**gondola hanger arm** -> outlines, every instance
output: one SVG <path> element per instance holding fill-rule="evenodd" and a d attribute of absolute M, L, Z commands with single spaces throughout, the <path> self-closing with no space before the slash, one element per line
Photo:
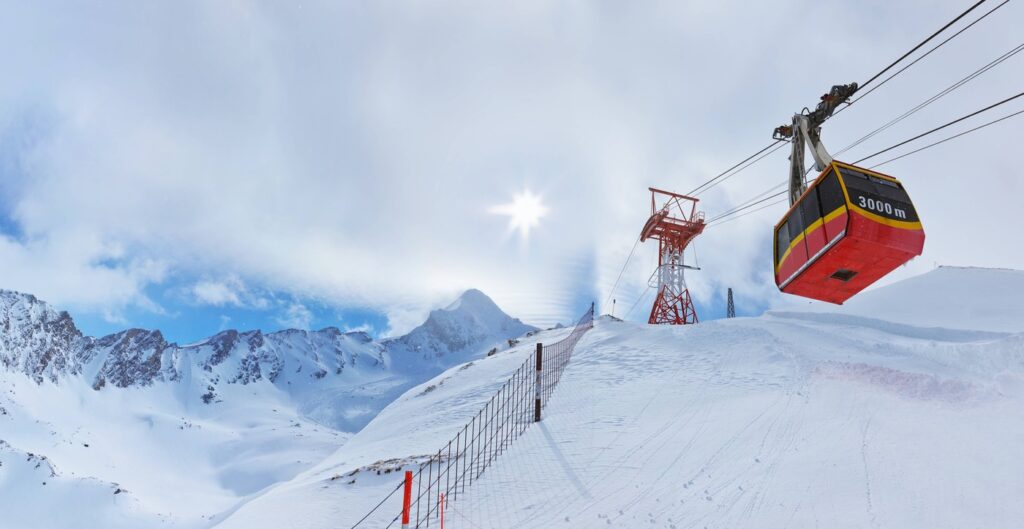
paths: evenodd
<path fill-rule="evenodd" d="M 804 145 L 808 146 L 815 161 L 815 167 L 819 172 L 832 162 L 832 158 L 822 143 L 820 137 L 821 126 L 835 111 L 838 106 L 848 100 L 857 90 L 857 82 L 844 85 L 834 85 L 829 92 L 821 96 L 820 100 L 814 111 L 805 111 L 794 115 L 791 124 L 778 127 L 773 131 L 773 138 L 780 140 L 789 140 L 792 144 L 792 152 L 790 158 L 791 166 L 789 182 L 789 197 L 791 206 L 796 203 L 806 189 L 804 177 Z"/>

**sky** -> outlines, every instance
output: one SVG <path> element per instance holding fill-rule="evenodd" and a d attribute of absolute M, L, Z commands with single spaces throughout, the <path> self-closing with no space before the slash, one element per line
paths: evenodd
<path fill-rule="evenodd" d="M 656 262 L 655 247 L 643 243 L 615 282 L 649 212 L 648 185 L 685 193 L 770 142 L 772 131 L 835 84 L 865 80 L 970 5 L 964 1 L 600 2 L 103 2 L 0 2 L 0 73 L 0 288 L 29 292 L 71 313 L 86 333 L 101 334 L 132 326 L 163 329 L 168 338 L 186 343 L 228 328 L 340 327 L 384 336 L 404 333 L 469 288 L 482 289 L 509 313 L 537 326 L 571 321 L 592 301 L 632 320 L 645 320 L 651 296 L 640 300 Z M 884 166 L 907 185 L 928 234 L 924 254 L 884 280 L 889 283 L 944 264 L 1023 268 L 1024 246 L 1012 236 L 1023 180 L 1014 162 L 1024 119 L 1013 119 Z M 827 124 L 822 140 L 834 152 L 1019 44 L 1024 7 L 1012 1 Z M 709 229 L 696 240 L 688 282 L 702 320 L 724 316 L 725 289 L 733 287 L 740 315 L 805 302 L 779 294 L 771 277 L 771 228 L 785 210 L 780 204 Z M 1024 86 L 1024 57 L 1015 56 L 920 112 L 849 151 L 850 161 L 1021 91 Z M 700 196 L 700 208 L 712 217 L 785 180 L 789 165 L 783 149 Z M 1024 107 L 1020 100 L 948 130 L 954 133 Z"/>

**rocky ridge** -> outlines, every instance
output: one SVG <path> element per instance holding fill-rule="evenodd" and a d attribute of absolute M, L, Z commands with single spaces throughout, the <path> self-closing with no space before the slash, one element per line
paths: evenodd
<path fill-rule="evenodd" d="M 363 332 L 343 332 L 334 326 L 314 331 L 291 329 L 273 332 L 226 330 L 199 342 L 183 346 L 167 341 L 159 330 L 130 329 L 98 338 L 83 335 L 67 312 L 55 310 L 45 302 L 29 294 L 0 290 L 0 369 L 22 373 L 39 384 L 56 383 L 67 377 L 84 377 L 94 390 L 149 386 L 161 382 L 171 383 L 185 381 L 196 387 L 204 403 L 216 401 L 218 384 L 249 384 L 262 381 L 288 388 L 332 378 L 351 376 L 355 381 L 385 375 L 395 368 L 403 372 L 422 371 L 425 376 L 460 361 L 465 357 L 535 329 L 505 314 L 482 292 L 470 289 L 448 308 L 432 311 L 426 322 L 403 337 L 378 341 Z"/>

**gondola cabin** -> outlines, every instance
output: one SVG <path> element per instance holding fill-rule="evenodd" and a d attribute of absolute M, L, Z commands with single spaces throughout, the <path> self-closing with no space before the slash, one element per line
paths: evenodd
<path fill-rule="evenodd" d="M 840 162 L 832 162 L 809 187 L 774 228 L 775 280 L 781 292 L 841 304 L 896 268 L 922 253 L 925 237 L 923 229 L 913 204 L 900 182 L 892 177 Z"/>

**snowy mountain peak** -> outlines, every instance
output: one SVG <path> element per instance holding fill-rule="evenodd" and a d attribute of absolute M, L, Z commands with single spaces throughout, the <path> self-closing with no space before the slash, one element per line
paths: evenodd
<path fill-rule="evenodd" d="M 156 331 L 134 328 L 88 342 L 83 350 L 82 359 L 87 362 L 94 358 L 103 357 L 102 365 L 93 382 L 94 389 L 100 389 L 109 383 L 118 387 L 147 386 L 158 380 L 176 381 L 180 375 L 164 354 L 177 347 L 167 342 L 160 331 Z"/>
<path fill-rule="evenodd" d="M 364 331 L 348 331 L 342 335 L 352 339 L 360 343 L 367 343 L 373 341 L 372 336 L 368 332 Z"/>
<path fill-rule="evenodd" d="M 432 311 L 425 322 L 406 335 L 386 342 L 394 357 L 403 369 L 438 370 L 466 361 L 470 355 L 536 329 L 506 314 L 484 293 L 474 288 L 463 293 L 456 301 L 445 308 Z"/>
<path fill-rule="evenodd" d="M 0 367 L 26 374 L 38 383 L 46 379 L 56 381 L 60 373 L 75 370 L 74 349 L 83 338 L 67 312 L 57 312 L 44 302 L 31 295 L 0 289 Z"/>
<path fill-rule="evenodd" d="M 452 311 L 458 310 L 464 306 L 468 309 L 500 310 L 494 302 L 485 294 L 481 291 L 476 289 L 468 289 L 460 295 L 457 299 L 443 310 Z"/>
<path fill-rule="evenodd" d="M 429 322 L 431 318 L 438 319 L 449 318 L 472 319 L 479 325 L 486 327 L 500 327 L 510 322 L 519 322 L 519 320 L 511 317 L 501 310 L 495 302 L 481 291 L 475 289 L 471 289 L 466 291 L 454 302 L 444 309 L 433 310 L 427 320 Z"/>

